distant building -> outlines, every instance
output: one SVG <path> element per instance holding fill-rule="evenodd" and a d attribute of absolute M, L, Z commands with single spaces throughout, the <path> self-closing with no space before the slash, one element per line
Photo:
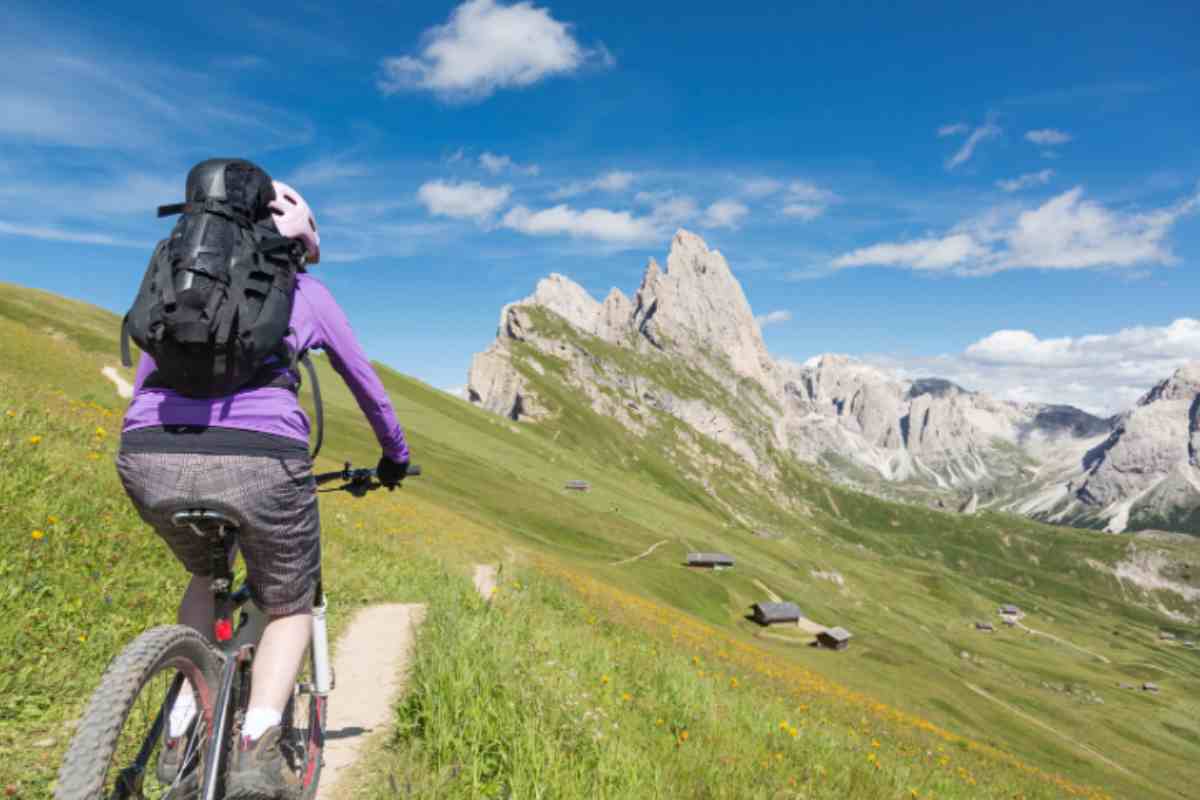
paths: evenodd
<path fill-rule="evenodd" d="M 570 480 L 565 483 L 564 488 L 569 490 L 585 492 L 590 491 L 590 485 L 587 481 L 579 480 Z"/>
<path fill-rule="evenodd" d="M 990 632 L 994 632 L 995 629 L 993 624 L 985 621 L 976 622 L 974 627 L 980 631 Z"/>
<path fill-rule="evenodd" d="M 817 634 L 817 642 L 824 648 L 836 650 L 843 650 L 848 648 L 849 642 L 852 637 L 852 633 L 841 627 L 835 627 Z"/>
<path fill-rule="evenodd" d="M 792 622 L 798 622 L 802 615 L 798 606 L 789 602 L 763 602 L 752 605 L 752 615 L 755 622 L 765 626 L 776 624 Z"/>
<path fill-rule="evenodd" d="M 1176 639 L 1176 637 L 1173 633 L 1166 631 L 1160 631 L 1159 638 L 1161 640 L 1168 641 L 1172 641 Z"/>
<path fill-rule="evenodd" d="M 1021 612 L 1018 606 L 1011 604 L 1005 604 L 1000 607 L 999 612 L 1001 615 L 1012 616 L 1020 616 Z"/>
<path fill-rule="evenodd" d="M 688 553 L 686 562 L 688 567 L 718 568 L 730 568 L 734 566 L 734 560 L 732 556 L 720 553 L 709 553 L 697 552 L 695 553 Z"/>
<path fill-rule="evenodd" d="M 1159 691 L 1159 687 L 1156 683 L 1147 682 L 1142 684 L 1142 690 L 1147 692 L 1156 693 Z"/>

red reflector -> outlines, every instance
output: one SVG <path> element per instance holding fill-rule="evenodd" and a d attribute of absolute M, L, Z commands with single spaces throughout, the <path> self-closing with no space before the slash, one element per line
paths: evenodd
<path fill-rule="evenodd" d="M 214 624 L 214 631 L 215 637 L 218 642 L 225 642 L 230 640 L 233 635 L 233 630 L 232 621 L 228 619 L 219 619 Z"/>

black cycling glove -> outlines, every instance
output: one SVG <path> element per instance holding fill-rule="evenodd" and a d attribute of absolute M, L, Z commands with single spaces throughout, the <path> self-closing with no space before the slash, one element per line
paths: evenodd
<path fill-rule="evenodd" d="M 403 480 L 407 473 L 409 462 L 397 462 L 383 455 L 379 462 L 376 471 L 376 475 L 381 484 L 388 487 L 389 489 L 398 486 Z"/>

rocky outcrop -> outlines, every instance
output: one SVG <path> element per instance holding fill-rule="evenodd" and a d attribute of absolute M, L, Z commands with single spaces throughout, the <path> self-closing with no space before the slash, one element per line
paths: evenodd
<path fill-rule="evenodd" d="M 799 364 L 771 359 L 741 286 L 723 256 L 688 231 L 676 233 L 664 268 L 651 259 L 632 298 L 614 288 L 601 303 L 568 278 L 555 273 L 539 282 L 533 294 L 502 309 L 495 343 L 471 365 L 468 394 L 472 402 L 515 420 L 540 420 L 554 413 L 537 394 L 540 380 L 562 380 L 593 410 L 616 420 L 638 436 L 670 417 L 735 455 L 768 480 L 776 477 L 778 451 L 824 467 L 836 479 L 882 495 L 924 500 L 943 508 L 1005 508 L 1056 522 L 1074 522 L 1121 531 L 1152 503 L 1165 515 L 1181 504 L 1200 501 L 1200 364 L 1185 368 L 1151 390 L 1131 412 L 1106 420 L 1069 406 L 1003 402 L 936 377 L 907 381 L 845 356 L 824 355 Z"/>

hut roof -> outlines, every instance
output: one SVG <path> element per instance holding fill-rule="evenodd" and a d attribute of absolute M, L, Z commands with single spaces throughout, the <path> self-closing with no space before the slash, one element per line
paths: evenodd
<path fill-rule="evenodd" d="M 733 565 L 734 561 L 733 557 L 726 554 L 718 553 L 695 552 L 687 554 L 687 562 L 690 564 L 708 564 Z"/>
<path fill-rule="evenodd" d="M 586 481 L 580 480 L 569 480 L 564 484 L 564 488 L 579 490 L 586 490 L 590 488 L 590 484 Z"/>
<path fill-rule="evenodd" d="M 1005 614 L 1015 614 L 1020 613 L 1020 609 L 1016 605 L 1012 604 L 1005 604 L 1000 607 L 1000 613 Z"/>
<path fill-rule="evenodd" d="M 799 619 L 802 615 L 797 605 L 789 602 L 759 602 L 752 607 L 756 614 L 769 621 L 794 621 Z"/>
<path fill-rule="evenodd" d="M 848 641 L 852 638 L 852 634 L 847 630 L 839 626 L 827 630 L 823 632 L 824 635 L 838 642 L 844 642 Z"/>

